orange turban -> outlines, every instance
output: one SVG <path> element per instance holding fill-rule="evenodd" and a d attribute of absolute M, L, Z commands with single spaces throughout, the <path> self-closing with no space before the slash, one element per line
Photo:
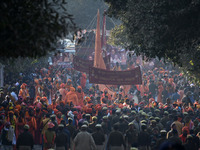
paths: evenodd
<path fill-rule="evenodd" d="M 63 83 L 61 83 L 60 88 L 65 88 L 65 84 Z"/>
<path fill-rule="evenodd" d="M 56 115 L 59 111 L 57 109 L 53 109 L 53 110 Z"/>
<path fill-rule="evenodd" d="M 70 91 L 75 92 L 75 88 L 74 87 L 70 87 Z"/>
<path fill-rule="evenodd" d="M 15 108 L 18 109 L 19 112 L 21 110 L 21 106 L 20 105 L 16 105 Z"/>

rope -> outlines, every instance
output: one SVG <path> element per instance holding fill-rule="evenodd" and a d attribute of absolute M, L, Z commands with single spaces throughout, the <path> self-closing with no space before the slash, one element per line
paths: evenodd
<path fill-rule="evenodd" d="M 94 40 L 90 40 L 90 41 L 87 48 L 84 53 L 83 58 L 85 57 L 86 53 L 91 45 L 91 44 L 93 41 Z M 91 39 L 95 39 L 95 35 L 94 33 Z M 93 26 L 94 24 L 96 22 L 93 22 Z M 88 34 L 89 34 L 89 33 L 88 32 Z M 87 39 L 86 38 L 86 40 L 87 40 Z"/>
<path fill-rule="evenodd" d="M 97 17 L 97 13 L 90 23 L 86 29 L 87 32 L 88 28 L 91 26 L 92 28 L 94 24 L 96 20 L 95 20 Z M 86 48 L 84 55 L 83 56 L 84 58 L 91 44 L 91 40 L 87 48 L 87 50 Z M 101 4 L 100 11 L 103 7 L 105 10 L 105 4 L 104 1 L 102 6 Z M 88 36 L 89 32 L 88 33 L 86 32 L 85 36 L 86 35 L 86 38 Z M 103 22 L 100 22 L 100 28 L 102 23 Z M 87 40 L 87 38 L 85 40 L 85 44 Z M 83 46 L 78 47 L 81 49 L 82 47 Z M 93 36 L 92 38 L 94 38 Z M 83 44 L 82 43 L 82 45 L 83 45 Z M 76 54 L 77 56 L 77 53 Z"/>
<path fill-rule="evenodd" d="M 114 25 L 115 27 L 116 25 L 116 24 L 113 20 L 112 18 L 109 18 Z"/>
<path fill-rule="evenodd" d="M 97 13 L 95 16 L 87 27 L 86 30 L 87 31 L 90 27 L 91 29 L 94 24 L 97 17 Z M 85 37 L 86 35 L 85 44 L 87 40 L 87 36 L 89 35 L 89 32 L 86 32 Z M 83 46 L 81 45 L 85 45 L 83 43 L 79 46 L 80 50 Z M 87 49 L 88 50 L 87 48 L 85 52 L 86 54 Z M 85 55 L 84 53 L 84 57 Z M 77 56 L 77 53 L 76 54 Z"/>
<path fill-rule="evenodd" d="M 94 42 L 91 40 L 86 50 L 85 51 L 83 58 L 84 56 L 85 58 L 86 53 L 88 50 L 91 44 L 91 42 Z M 103 21 L 101 21 L 100 23 L 100 27 L 101 29 L 103 25 Z M 105 6 L 104 6 L 105 4 L 104 2 L 104 5 L 102 5 L 100 9 L 102 9 L 104 7 L 105 8 Z M 95 20 L 92 25 L 93 26 L 95 22 Z M 95 35 L 95 33 L 92 38 L 93 39 Z M 96 14 L 95 18 L 97 16 Z M 101 15 L 99 16 L 101 17 Z M 103 19 L 101 19 L 101 20 L 102 20 Z M 88 32 L 88 34 L 89 34 L 89 33 Z"/>

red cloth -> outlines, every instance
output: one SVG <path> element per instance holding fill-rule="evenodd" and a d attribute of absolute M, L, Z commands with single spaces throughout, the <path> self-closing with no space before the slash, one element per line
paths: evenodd
<path fill-rule="evenodd" d="M 188 137 L 184 137 L 182 133 L 180 136 L 179 136 L 181 140 L 183 143 L 183 145 L 186 141 L 186 138 Z"/>
<path fill-rule="evenodd" d="M 63 118 L 55 118 L 57 119 L 57 123 L 60 124 L 62 119 Z"/>
<path fill-rule="evenodd" d="M 20 134 L 23 133 L 24 129 L 24 127 L 25 123 L 23 119 L 22 118 L 22 122 L 19 122 L 19 120 L 17 120 L 16 125 L 16 140 Z"/>
<path fill-rule="evenodd" d="M 33 135 L 33 139 L 35 139 L 35 131 L 37 130 L 37 126 L 35 117 L 30 117 L 28 120 L 30 121 L 27 121 L 27 125 L 28 124 L 30 128 L 29 127 L 29 132 Z"/>
<path fill-rule="evenodd" d="M 42 144 L 41 135 L 41 128 L 43 128 L 39 125 L 41 125 L 42 117 L 41 118 L 41 113 L 37 113 L 39 114 L 36 114 L 35 120 L 36 120 L 37 129 L 35 131 L 35 136 L 34 143 L 38 145 L 41 144 Z"/>
<path fill-rule="evenodd" d="M 183 134 L 186 130 L 187 134 L 189 134 L 189 128 L 186 126 L 185 125 L 182 129 Z M 183 145 L 186 141 L 187 135 L 185 138 L 185 135 L 184 137 L 182 133 L 179 137 L 180 137 L 183 143 Z"/>

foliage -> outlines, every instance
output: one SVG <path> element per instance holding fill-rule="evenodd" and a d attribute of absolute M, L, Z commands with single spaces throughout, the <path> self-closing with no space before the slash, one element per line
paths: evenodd
<path fill-rule="evenodd" d="M 114 16 L 122 21 L 125 30 L 124 31 L 128 37 L 128 48 L 135 51 L 138 55 L 143 54 L 150 58 L 156 58 L 154 57 L 169 59 L 175 64 L 177 64 L 189 74 L 200 79 L 199 73 L 200 71 L 200 62 L 199 64 L 200 56 L 200 27 L 200 1 L 198 0 L 147 0 L 105 0 L 109 5 L 108 13 L 112 16 Z"/>
<path fill-rule="evenodd" d="M 30 72 L 28 73 L 34 72 L 35 68 L 39 67 L 39 68 L 43 66 L 44 67 L 48 65 L 48 57 L 46 56 L 44 57 L 42 57 L 37 59 L 31 58 L 27 58 L 27 57 L 25 58 L 19 57 L 15 59 L 8 59 L 6 60 L 6 64 L 5 71 L 10 72 L 10 71 L 17 74 L 22 73 L 26 73 Z"/>
<path fill-rule="evenodd" d="M 4 83 L 6 84 L 19 82 L 21 79 L 32 80 L 32 76 L 34 76 L 34 74 L 32 73 L 36 72 L 36 70 L 43 68 L 47 68 L 48 64 L 48 56 L 44 56 L 46 57 L 41 57 L 36 59 L 32 58 L 25 57 L 25 58 L 20 57 L 13 59 L 9 58 L 5 60 L 4 59 L 4 64 L 6 64 L 4 68 Z M 24 82 L 26 82 L 25 80 Z"/>
<path fill-rule="evenodd" d="M 4 58 L 8 58 L 27 57 L 31 57 L 44 56 L 49 52 L 55 50 L 58 39 L 66 36 L 70 32 L 74 30 L 75 26 L 71 15 L 69 15 L 65 7 L 68 4 L 63 0 L 5 0 L 0 1 L 0 37 L 1 43 L 0 41 L 1 57 Z"/>
<path fill-rule="evenodd" d="M 109 40 L 108 38 L 108 43 L 111 45 L 115 46 L 119 46 L 119 45 L 123 47 L 128 47 L 129 43 L 128 45 L 128 39 L 127 35 L 125 31 L 125 27 L 122 25 L 117 25 L 119 26 L 114 26 L 116 27 L 112 29 L 110 35 Z"/>

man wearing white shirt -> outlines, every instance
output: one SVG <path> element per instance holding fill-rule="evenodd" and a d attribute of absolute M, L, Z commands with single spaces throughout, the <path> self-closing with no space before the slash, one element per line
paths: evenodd
<path fill-rule="evenodd" d="M 15 100 L 16 102 L 18 99 L 18 97 L 16 93 L 14 92 L 16 92 L 16 88 L 13 87 L 12 90 L 11 95 Z"/>

